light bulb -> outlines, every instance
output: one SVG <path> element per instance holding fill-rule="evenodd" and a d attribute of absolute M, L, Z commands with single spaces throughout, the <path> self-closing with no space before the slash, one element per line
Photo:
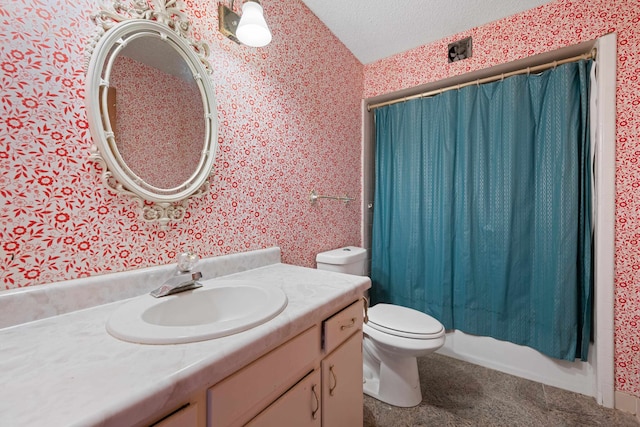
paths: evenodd
<path fill-rule="evenodd" d="M 261 47 L 265 46 L 271 42 L 272 36 L 263 15 L 263 9 L 260 3 L 250 0 L 243 4 L 241 17 L 235 34 L 240 42 L 248 46 L 255 47 Z"/>

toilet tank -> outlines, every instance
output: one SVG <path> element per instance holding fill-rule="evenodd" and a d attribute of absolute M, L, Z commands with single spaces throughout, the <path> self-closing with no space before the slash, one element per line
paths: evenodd
<path fill-rule="evenodd" d="M 319 253 L 316 258 L 317 268 L 321 270 L 326 270 L 355 275 L 364 275 L 367 255 L 366 249 L 352 246 L 350 246 Z"/>

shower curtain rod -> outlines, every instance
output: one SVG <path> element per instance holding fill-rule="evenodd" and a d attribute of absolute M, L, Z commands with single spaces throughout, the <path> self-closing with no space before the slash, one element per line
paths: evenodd
<path fill-rule="evenodd" d="M 585 59 L 596 59 L 596 50 L 594 47 L 590 52 L 575 56 L 542 64 L 491 76 L 463 83 L 429 91 L 409 96 L 402 97 L 379 103 L 367 105 L 367 112 L 377 108 L 410 100 L 437 95 L 450 90 L 459 89 L 467 86 L 484 84 L 492 82 L 516 75 L 534 73 L 546 70 L 567 63 L 574 62 Z"/>

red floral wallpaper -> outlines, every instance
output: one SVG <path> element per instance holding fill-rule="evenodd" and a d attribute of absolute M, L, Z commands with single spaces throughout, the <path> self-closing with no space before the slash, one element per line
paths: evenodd
<path fill-rule="evenodd" d="M 640 396 L 640 261 L 640 19 L 640 0 L 558 0 L 526 12 L 518 14 L 365 66 L 364 75 L 364 97 L 366 98 L 435 81 L 594 39 L 611 32 L 616 32 L 618 39 L 617 84 L 617 129 L 616 214 L 615 339 L 616 389 Z M 473 57 L 456 63 L 447 63 L 447 44 L 467 36 L 473 37 Z"/>
<path fill-rule="evenodd" d="M 88 16 L 101 4 L 101 0 L 0 0 L 0 290 L 173 262 L 179 251 L 188 247 L 204 257 L 280 245 L 285 262 L 313 267 L 316 252 L 348 244 L 360 244 L 361 140 L 360 99 L 410 87 L 582 42 L 616 30 L 618 35 L 616 273 L 616 389 L 640 396 L 640 249 L 639 159 L 640 107 L 640 2 L 636 0 L 557 0 L 540 7 L 363 67 L 312 13 L 298 0 L 263 2 L 274 40 L 267 48 L 253 49 L 237 45 L 218 34 L 216 2 L 201 0 L 185 1 L 195 37 L 210 43 L 220 125 L 219 148 L 209 196 L 191 202 L 187 219 L 164 230 L 141 221 L 133 203 L 102 188 L 95 166 L 87 161 L 91 142 L 84 106 L 84 47 L 94 27 Z M 446 44 L 465 36 L 473 36 L 474 58 L 452 64 L 446 63 Z M 307 195 L 313 187 L 323 194 L 348 194 L 358 199 L 350 205 L 325 200 L 311 207 Z"/>
<path fill-rule="evenodd" d="M 110 90 L 113 90 L 115 101 L 115 123 L 111 122 L 121 156 L 134 173 L 146 182 L 159 188 L 166 189 L 177 187 L 189 179 L 199 163 L 205 139 L 205 129 L 204 112 L 200 91 L 194 80 L 188 81 L 127 57 L 119 56 L 114 62 L 110 78 Z M 155 149 L 148 149 L 151 143 Z"/>
<path fill-rule="evenodd" d="M 209 196 L 191 201 L 187 217 L 167 230 L 142 222 L 133 202 L 109 192 L 101 185 L 95 165 L 88 160 L 91 141 L 84 105 L 84 48 L 95 27 L 89 16 L 103 3 L 99 0 L 0 0 L 0 290 L 174 262 L 176 253 L 188 248 L 205 257 L 280 245 L 284 262 L 315 267 L 315 253 L 348 244 L 360 245 L 361 131 L 362 65 L 299 0 L 264 2 L 265 13 L 275 39 L 268 47 L 258 49 L 239 46 L 218 33 L 216 1 L 186 0 L 186 10 L 193 22 L 193 36 L 210 44 L 220 126 L 219 147 Z M 313 188 L 322 193 L 355 195 L 358 199 L 349 205 L 328 201 L 311 206 L 307 197 Z"/>

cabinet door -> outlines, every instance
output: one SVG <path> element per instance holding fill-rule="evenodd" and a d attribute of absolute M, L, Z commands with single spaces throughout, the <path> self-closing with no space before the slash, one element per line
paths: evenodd
<path fill-rule="evenodd" d="M 320 427 L 321 406 L 320 373 L 318 370 L 314 370 L 247 424 L 248 427 L 278 427 L 285 426 L 308 427 Z"/>
<path fill-rule="evenodd" d="M 208 427 L 226 427 L 243 425 L 277 399 L 282 394 L 293 386 L 317 365 L 317 361 L 320 355 L 320 328 L 314 326 L 301 334 L 253 362 L 248 366 L 238 371 L 212 387 L 207 391 Z"/>
<path fill-rule="evenodd" d="M 322 375 L 322 425 L 326 427 L 350 427 L 363 425 L 363 414 L 362 331 L 359 331 L 341 345 L 332 353 L 321 362 Z"/>

